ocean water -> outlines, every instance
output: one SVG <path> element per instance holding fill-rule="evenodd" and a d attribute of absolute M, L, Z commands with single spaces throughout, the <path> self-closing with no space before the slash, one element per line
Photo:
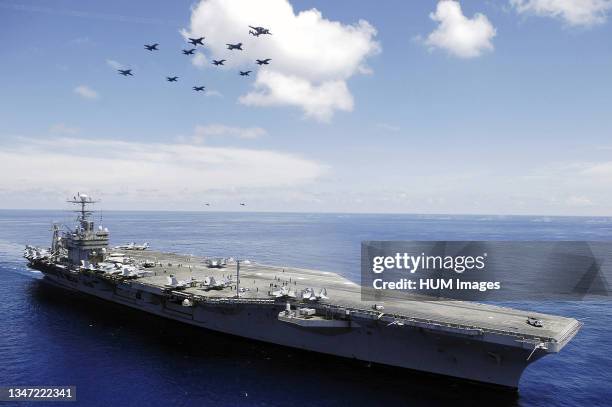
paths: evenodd
<path fill-rule="evenodd" d="M 49 245 L 51 221 L 73 224 L 74 213 L 63 211 L 0 211 L 0 385 L 77 385 L 77 402 L 70 405 L 99 406 L 247 406 L 444 405 L 597 406 L 612 405 L 612 302 L 604 300 L 573 302 L 508 302 L 504 305 L 573 317 L 584 321 L 584 328 L 560 354 L 548 356 L 531 365 L 522 376 L 519 394 L 509 394 L 440 378 L 267 345 L 194 328 L 94 300 L 86 300 L 42 283 L 40 273 L 29 270 L 21 256 L 24 244 Z M 102 223 L 111 230 L 112 244 L 149 241 L 154 249 L 198 255 L 233 256 L 271 264 L 309 267 L 337 272 L 358 282 L 361 240 L 612 240 L 612 218 L 380 215 L 181 212 L 103 212 Z M 46 403 L 29 403 L 38 407 Z"/>

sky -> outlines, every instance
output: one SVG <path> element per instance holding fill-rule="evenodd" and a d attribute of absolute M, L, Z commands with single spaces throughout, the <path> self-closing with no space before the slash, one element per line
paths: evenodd
<path fill-rule="evenodd" d="M 223 0 L 181 1 L 50 1 L 0 0 L 0 208 L 66 208 L 65 200 L 79 191 L 100 198 L 103 209 L 296 211 L 301 212 L 329 212 L 563 215 L 612 216 L 612 0 L 388 1 Z M 191 47 L 185 38 L 206 37 L 191 57 L 180 52 Z M 273 35 L 250 36 L 248 25 L 268 27 Z M 243 50 L 228 50 L 225 44 L 243 42 Z M 159 43 L 159 51 L 146 51 L 144 44 Z M 132 69 L 134 76 L 120 76 L 116 69 Z M 269 65 L 258 66 L 254 60 L 271 58 Z M 214 66 L 211 59 L 226 59 L 223 66 Z M 180 76 L 177 82 L 166 82 L 166 76 Z M 192 86 L 205 86 L 205 92 L 194 92 Z M 239 76 L 238 71 L 253 71 L 247 76 Z"/>

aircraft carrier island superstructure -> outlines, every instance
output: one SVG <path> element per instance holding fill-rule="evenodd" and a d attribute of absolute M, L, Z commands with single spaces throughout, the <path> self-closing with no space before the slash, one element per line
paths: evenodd
<path fill-rule="evenodd" d="M 31 268 L 41 271 L 47 281 L 65 288 L 163 317 L 212 330 L 270 343 L 374 363 L 400 367 L 517 389 L 522 372 L 529 364 L 550 353 L 559 352 L 578 332 L 582 324 L 574 319 L 469 302 L 451 301 L 424 301 L 393 299 L 378 303 L 361 301 L 360 286 L 334 273 L 285 267 L 269 266 L 243 261 L 198 258 L 193 256 L 140 250 L 109 248 L 109 230 L 94 226 L 88 206 L 95 201 L 81 193 L 68 202 L 80 205 L 77 227 L 63 232 L 55 225 L 51 248 L 26 247 L 25 255 Z"/>

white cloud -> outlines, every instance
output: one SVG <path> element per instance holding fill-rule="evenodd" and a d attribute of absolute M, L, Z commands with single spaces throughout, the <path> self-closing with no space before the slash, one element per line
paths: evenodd
<path fill-rule="evenodd" d="M 106 59 L 106 64 L 110 67 L 114 69 L 123 69 L 124 65 L 115 60 L 110 59 Z"/>
<path fill-rule="evenodd" d="M 234 137 L 244 139 L 255 139 L 264 136 L 268 134 L 266 130 L 260 127 L 235 127 L 218 124 L 212 124 L 208 125 L 199 125 L 195 127 L 193 140 L 200 143 L 211 137 Z"/>
<path fill-rule="evenodd" d="M 223 97 L 223 94 L 217 90 L 212 89 L 210 90 L 206 90 L 205 92 L 205 96 L 210 97 Z"/>
<path fill-rule="evenodd" d="M 69 126 L 64 123 L 59 123 L 52 125 L 49 130 L 50 133 L 54 135 L 63 136 L 75 135 L 79 133 L 80 130 L 78 128 Z"/>
<path fill-rule="evenodd" d="M 296 76 L 290 76 L 271 71 L 260 71 L 255 82 L 254 90 L 240 97 L 239 101 L 245 105 L 262 106 L 281 106 L 286 105 L 302 107 L 306 117 L 311 117 L 321 121 L 329 121 L 336 110 L 351 111 L 354 105 L 353 98 L 344 80 L 330 80 L 317 85 L 306 79 Z"/>
<path fill-rule="evenodd" d="M 598 163 L 584 164 L 581 169 L 580 173 L 584 175 L 602 177 L 607 177 L 612 181 L 612 162 L 600 162 Z"/>
<path fill-rule="evenodd" d="M 608 12 L 612 9 L 612 0 L 510 0 L 511 6 L 515 8 L 518 13 L 523 14 L 530 14 L 539 16 L 556 18 L 564 20 L 568 24 L 574 26 L 589 26 L 604 23 L 607 19 Z"/>
<path fill-rule="evenodd" d="M 288 0 L 269 0 L 264 4 L 250 0 L 203 0 L 193 8 L 189 29 L 184 31 L 184 35 L 206 37 L 205 42 L 210 51 L 210 57 L 216 59 L 227 59 L 226 66 L 255 70 L 255 59 L 272 58 L 271 64 L 257 70 L 257 76 L 253 90 L 239 99 L 241 103 L 258 106 L 296 106 L 301 108 L 307 116 L 320 120 L 329 120 L 337 110 L 350 111 L 353 107 L 352 98 L 345 81 L 355 74 L 368 72 L 365 62 L 368 57 L 380 51 L 379 45 L 374 39 L 376 31 L 369 23 L 363 20 L 351 25 L 325 19 L 319 10 L 311 9 L 296 14 Z M 248 25 L 258 24 L 270 28 L 273 35 L 264 35 L 256 38 L 248 34 Z M 242 42 L 244 51 L 228 51 L 225 44 Z M 290 95 L 292 91 L 298 89 L 299 95 Z"/>
<path fill-rule="evenodd" d="M 486 16 L 480 13 L 476 13 L 471 19 L 464 15 L 459 2 L 452 0 L 442 0 L 437 4 L 436 11 L 430 14 L 430 18 L 439 23 L 438 27 L 428 35 L 424 42 L 431 49 L 438 48 L 443 49 L 455 56 L 462 58 L 471 58 L 480 56 L 484 51 L 492 51 L 494 48 L 492 41 L 496 34 L 496 30 Z"/>
<path fill-rule="evenodd" d="M 191 60 L 192 64 L 193 65 L 199 68 L 203 68 L 208 66 L 208 61 L 206 57 L 203 53 L 198 51 Z"/>
<path fill-rule="evenodd" d="M 187 144 L 142 143 L 99 139 L 93 140 L 69 137 L 47 139 L 20 139 L 13 142 L 3 141 L 0 151 L 0 183 L 2 190 L 25 194 L 37 189 L 63 191 L 99 189 L 106 195 L 124 194 L 126 199 L 136 199 L 139 190 L 157 191 L 151 199 L 166 201 L 178 196 L 187 201 L 209 190 L 230 191 L 235 188 L 271 188 L 299 186 L 314 180 L 326 173 L 327 167 L 319 163 L 291 154 L 276 151 L 202 146 Z M 74 171 L 74 168 L 87 168 L 87 171 Z M 58 165 L 58 163 L 70 163 L 70 165 Z"/>
<path fill-rule="evenodd" d="M 568 206 L 575 207 L 575 206 L 580 207 L 590 206 L 594 204 L 593 203 L 588 197 L 582 196 L 570 196 L 566 199 L 566 203 Z"/>
<path fill-rule="evenodd" d="M 385 131 L 390 132 L 398 132 L 402 129 L 399 126 L 387 123 L 379 123 L 375 126 L 378 128 Z"/>
<path fill-rule="evenodd" d="M 99 95 L 96 91 L 89 87 L 85 85 L 80 85 L 76 87 L 75 87 L 73 91 L 78 95 L 86 99 L 93 100 L 98 99 Z"/>

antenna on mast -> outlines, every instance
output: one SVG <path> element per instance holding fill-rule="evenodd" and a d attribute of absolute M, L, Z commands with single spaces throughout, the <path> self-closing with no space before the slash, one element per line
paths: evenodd
<path fill-rule="evenodd" d="M 80 210 L 76 211 L 80 213 L 79 221 L 85 221 L 88 216 L 93 212 L 87 209 L 87 205 L 93 204 L 99 202 L 99 201 L 93 199 L 87 195 L 78 193 L 72 199 L 68 199 L 66 202 L 81 206 Z"/>

